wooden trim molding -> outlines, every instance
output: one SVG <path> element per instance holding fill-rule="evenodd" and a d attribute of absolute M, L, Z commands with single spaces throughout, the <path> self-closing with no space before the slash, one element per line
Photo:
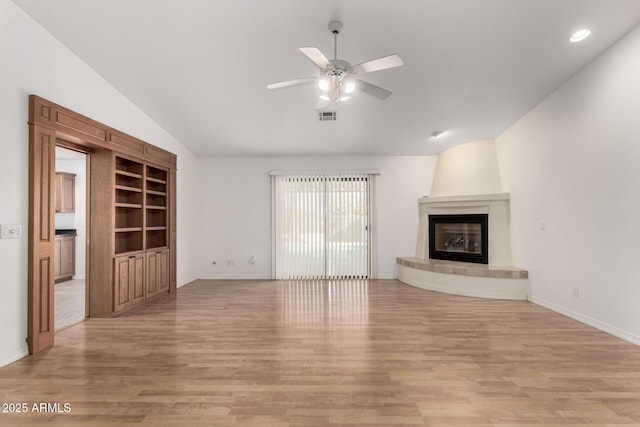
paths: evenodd
<path fill-rule="evenodd" d="M 177 161 L 176 155 L 146 142 L 109 127 L 101 123 L 35 95 L 30 95 L 30 102 L 29 125 L 37 125 L 51 130 L 58 134 L 65 135 L 69 141 L 83 144 L 89 144 L 95 147 L 105 148 L 119 153 L 132 155 L 142 159 L 151 161 L 166 167 L 175 169 Z"/>

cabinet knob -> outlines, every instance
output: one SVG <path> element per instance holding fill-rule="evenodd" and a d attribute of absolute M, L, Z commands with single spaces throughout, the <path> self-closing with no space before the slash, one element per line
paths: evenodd
<path fill-rule="evenodd" d="M 130 259 L 134 259 L 137 257 L 134 255 L 127 257 Z"/>

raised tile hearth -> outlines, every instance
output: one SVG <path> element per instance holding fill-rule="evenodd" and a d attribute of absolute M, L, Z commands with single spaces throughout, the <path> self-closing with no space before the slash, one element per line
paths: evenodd
<path fill-rule="evenodd" d="M 503 267 L 451 261 L 424 259 L 412 257 L 398 257 L 397 261 L 398 267 L 398 279 L 404 283 L 427 290 L 457 295 L 482 298 L 514 300 L 527 300 L 529 292 L 528 272 L 514 267 Z"/>
<path fill-rule="evenodd" d="M 528 271 L 514 267 L 505 267 L 452 261 L 428 259 L 410 257 L 398 257 L 396 262 L 400 265 L 420 270 L 439 273 L 460 275 L 464 276 L 498 278 L 519 279 L 528 279 Z"/>
<path fill-rule="evenodd" d="M 429 290 L 465 296 L 496 299 L 527 300 L 529 295 L 528 271 L 511 266 L 510 223 L 509 194 L 505 193 L 453 196 L 423 197 L 418 202 L 420 223 L 415 257 L 401 257 L 397 258 L 399 280 L 407 284 Z M 447 216 L 459 218 L 466 216 L 485 216 L 488 220 L 488 233 L 487 256 L 482 263 L 453 261 L 432 256 L 434 242 L 430 242 L 430 218 Z"/>

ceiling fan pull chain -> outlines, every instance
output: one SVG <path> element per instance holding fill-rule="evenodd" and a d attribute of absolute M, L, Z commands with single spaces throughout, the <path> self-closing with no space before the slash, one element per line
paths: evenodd
<path fill-rule="evenodd" d="M 338 59 L 337 54 L 337 38 L 338 32 L 336 31 L 333 32 L 334 36 L 334 60 L 336 60 Z"/>

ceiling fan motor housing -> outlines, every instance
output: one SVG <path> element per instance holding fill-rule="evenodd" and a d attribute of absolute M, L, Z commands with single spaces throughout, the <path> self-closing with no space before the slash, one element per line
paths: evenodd
<path fill-rule="evenodd" d="M 326 70 L 326 76 L 333 82 L 340 82 L 351 73 L 351 64 L 344 60 L 336 59 L 330 60 L 330 61 L 334 68 Z"/>

